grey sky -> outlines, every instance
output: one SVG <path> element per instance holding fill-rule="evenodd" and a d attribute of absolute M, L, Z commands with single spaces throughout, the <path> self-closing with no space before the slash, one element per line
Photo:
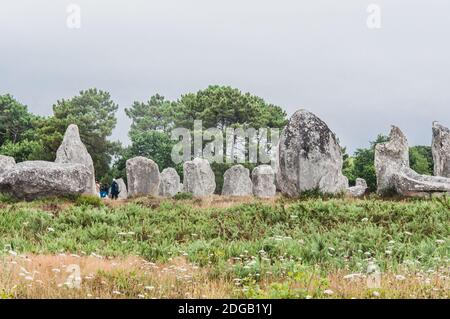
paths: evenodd
<path fill-rule="evenodd" d="M 352 150 L 364 146 L 379 133 L 387 133 L 391 124 L 396 124 L 404 130 L 412 144 L 431 144 L 431 121 L 438 120 L 450 126 L 450 0 L 388 0 L 382 1 L 344 0 L 285 1 L 239 0 L 216 1 L 210 0 L 109 1 L 103 0 L 2 0 L 0 7 L 0 94 L 11 93 L 37 114 L 50 114 L 52 105 L 56 100 L 76 95 L 79 90 L 94 87 L 109 91 L 120 107 L 117 127 L 112 138 L 126 141 L 129 122 L 122 110 L 136 100 L 144 101 L 157 92 L 173 100 L 183 93 L 196 91 L 210 84 L 230 85 L 260 96 L 270 102 L 281 106 L 290 114 L 302 106 L 316 113 L 336 132 L 342 143 Z M 375 30 L 366 28 L 367 8 L 372 2 L 381 6 L 382 28 Z M 71 2 L 81 6 L 81 29 L 68 29 L 66 8 Z"/>

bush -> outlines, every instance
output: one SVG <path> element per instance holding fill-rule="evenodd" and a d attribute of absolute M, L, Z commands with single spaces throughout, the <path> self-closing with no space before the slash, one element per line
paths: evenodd
<path fill-rule="evenodd" d="M 173 195 L 173 199 L 178 200 L 189 200 L 193 198 L 193 194 L 192 193 L 182 192 L 180 193 L 179 193 L 174 196 Z"/>
<path fill-rule="evenodd" d="M 100 197 L 96 196 L 86 195 L 82 195 L 77 198 L 76 197 L 75 204 L 77 206 L 88 206 L 100 208 L 100 207 L 104 207 L 104 205 L 103 201 Z"/>
<path fill-rule="evenodd" d="M 0 203 L 2 203 L 9 204 L 14 203 L 18 200 L 12 195 L 7 193 L 0 193 Z"/>

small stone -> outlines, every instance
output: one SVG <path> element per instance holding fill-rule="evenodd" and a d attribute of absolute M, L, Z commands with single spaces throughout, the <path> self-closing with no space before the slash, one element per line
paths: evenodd
<path fill-rule="evenodd" d="M 128 196 L 130 197 L 143 196 L 147 195 L 156 196 L 158 195 L 160 180 L 159 166 L 152 160 L 141 156 L 139 156 L 127 160 L 126 163 L 127 178 L 128 184 Z"/>
<path fill-rule="evenodd" d="M 166 197 L 172 197 L 181 191 L 180 184 L 180 178 L 177 172 L 174 168 L 167 168 L 162 171 L 160 176 L 161 180 L 159 188 L 159 196 Z"/>
<path fill-rule="evenodd" d="M 118 185 L 119 189 L 118 199 L 126 199 L 128 198 L 128 194 L 127 187 L 123 179 L 121 178 L 120 178 L 116 180 L 116 181 Z"/>
<path fill-rule="evenodd" d="M 253 194 L 252 190 L 253 186 L 248 169 L 241 165 L 235 165 L 230 168 L 224 173 L 224 181 L 222 191 L 222 195 L 231 196 L 250 196 Z"/>
<path fill-rule="evenodd" d="M 253 169 L 252 173 L 253 191 L 254 196 L 262 198 L 270 198 L 275 196 L 276 192 L 276 187 L 274 183 L 275 174 L 271 166 L 267 165 L 261 165 Z"/>
<path fill-rule="evenodd" d="M 367 183 L 364 179 L 360 178 L 358 178 L 357 177 L 355 186 L 347 188 L 347 194 L 352 197 L 360 197 L 365 195 L 367 191 L 368 188 Z"/>
<path fill-rule="evenodd" d="M 196 158 L 192 161 L 188 161 L 183 164 L 183 174 L 184 178 L 183 182 L 184 192 L 192 193 L 196 197 L 202 197 L 212 195 L 214 192 L 216 187 L 215 178 L 214 172 L 212 170 L 208 161 L 200 158 Z"/>

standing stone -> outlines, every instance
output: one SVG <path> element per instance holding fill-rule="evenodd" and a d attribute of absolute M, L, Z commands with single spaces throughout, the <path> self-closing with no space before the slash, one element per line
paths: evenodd
<path fill-rule="evenodd" d="M 90 173 L 86 181 L 86 185 L 85 194 L 96 195 L 95 173 L 93 161 L 85 146 L 82 142 L 80 138 L 78 126 L 74 124 L 70 124 L 65 133 L 62 143 L 57 150 L 55 162 L 58 163 L 70 163 L 81 164 L 86 166 Z"/>
<path fill-rule="evenodd" d="M 184 192 L 192 193 L 196 197 L 200 197 L 212 195 L 214 192 L 216 187 L 215 178 L 214 172 L 212 170 L 208 161 L 200 158 L 196 158 L 192 161 L 186 161 L 183 165 L 183 172 L 184 178 L 183 182 Z"/>
<path fill-rule="evenodd" d="M 275 179 L 275 175 L 273 170 L 271 166 L 267 165 L 261 165 L 253 169 L 252 174 L 253 192 L 254 196 L 261 198 L 267 198 L 274 197 L 276 193 Z"/>
<path fill-rule="evenodd" d="M 406 138 L 399 128 L 394 126 L 391 131 L 388 142 L 376 145 L 375 150 L 375 167 L 377 178 L 378 193 L 382 195 L 392 193 L 396 193 L 404 196 L 413 197 L 426 197 L 439 196 L 450 192 L 450 178 L 423 175 L 419 174 L 410 168 L 409 163 L 409 146 Z"/>
<path fill-rule="evenodd" d="M 123 179 L 121 178 L 120 178 L 116 180 L 116 181 L 119 187 L 119 190 L 118 199 L 126 199 L 128 198 L 128 194 L 127 187 Z"/>
<path fill-rule="evenodd" d="M 165 168 L 161 173 L 161 180 L 159 188 L 159 195 L 163 197 L 172 197 L 181 191 L 180 184 L 180 178 L 177 172 L 174 168 Z"/>
<path fill-rule="evenodd" d="M 224 181 L 222 191 L 222 195 L 233 196 L 250 196 L 253 194 L 252 190 L 253 186 L 248 169 L 241 165 L 235 165 L 230 168 L 224 173 Z"/>
<path fill-rule="evenodd" d="M 433 130 L 432 151 L 433 158 L 434 164 L 434 176 L 450 177 L 450 130 L 434 121 L 432 132 Z"/>
<path fill-rule="evenodd" d="M 126 166 L 128 186 L 128 193 L 129 197 L 133 197 L 137 196 L 148 195 L 157 196 L 158 194 L 160 179 L 159 167 L 153 160 L 140 156 L 129 159 L 126 162 Z"/>
<path fill-rule="evenodd" d="M 296 112 L 291 118 L 288 124 L 282 133 L 279 144 L 279 175 L 277 183 L 282 193 L 289 196 L 294 197 L 308 190 L 318 190 L 324 193 L 329 193 L 333 194 L 345 191 L 348 187 L 348 179 L 342 174 L 343 158 L 341 148 L 338 143 L 335 135 L 328 127 L 326 123 L 312 113 L 303 109 Z"/>
<path fill-rule="evenodd" d="M 358 178 L 357 177 L 355 186 L 347 188 L 347 194 L 352 197 L 359 197 L 364 196 L 368 188 L 367 182 L 363 179 L 362 178 Z"/>
<path fill-rule="evenodd" d="M 403 168 L 409 168 L 409 145 L 406 137 L 398 127 L 392 126 L 388 142 L 377 144 L 375 148 L 375 167 L 377 179 L 377 185 L 378 193 L 382 194 L 383 193 L 390 192 L 395 189 L 393 175 L 403 170 Z"/>
<path fill-rule="evenodd" d="M 13 157 L 2 155 L 0 155 L 0 175 L 13 168 L 16 164 L 15 160 Z"/>
<path fill-rule="evenodd" d="M 89 176 L 90 172 L 85 165 L 70 163 L 58 163 L 42 161 L 26 161 L 17 164 L 11 169 L 0 175 L 0 192 L 9 193 L 20 199 L 30 200 L 41 197 L 60 196 L 75 194 L 81 194 L 85 192 L 86 186 L 86 180 Z"/>

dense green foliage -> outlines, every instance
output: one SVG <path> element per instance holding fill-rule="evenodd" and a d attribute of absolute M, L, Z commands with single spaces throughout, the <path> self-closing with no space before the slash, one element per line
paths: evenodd
<path fill-rule="evenodd" d="M 427 146 L 412 146 L 409 151 L 410 159 L 410 167 L 420 174 L 433 175 L 433 159 L 431 147 Z"/>
<path fill-rule="evenodd" d="M 202 120 L 204 128 L 211 128 L 216 127 L 220 129 L 225 129 L 228 127 L 235 127 L 239 126 L 250 127 L 257 129 L 263 127 L 278 128 L 283 127 L 286 123 L 286 113 L 279 107 L 271 104 L 267 104 L 261 97 L 254 96 L 249 93 L 243 93 L 237 89 L 226 86 L 218 86 L 216 85 L 200 91 L 183 95 L 176 105 L 175 126 L 193 129 L 193 120 Z"/>
<path fill-rule="evenodd" d="M 125 113 L 132 121 L 129 133 L 132 140 L 134 136 L 154 130 L 165 132 L 167 133 L 173 125 L 175 112 L 175 107 L 174 102 L 167 101 L 163 96 L 156 94 L 150 98 L 150 100 L 145 103 L 135 101 L 131 107 L 125 109 Z"/>
<path fill-rule="evenodd" d="M 37 118 L 28 112 L 28 107 L 15 100 L 12 96 L 7 94 L 0 96 L 0 146 L 7 142 L 16 143 L 31 137 L 33 128 L 33 121 Z"/>
<path fill-rule="evenodd" d="M 350 182 L 354 182 L 356 178 L 361 178 L 365 179 L 371 192 L 377 190 L 377 185 L 375 169 L 374 163 L 375 151 L 375 147 L 378 143 L 382 143 L 388 141 L 388 137 L 382 135 L 378 135 L 375 141 L 370 142 L 370 148 L 360 148 L 356 150 L 354 157 L 347 157 L 344 162 L 344 168 L 343 173 L 348 177 Z"/>

